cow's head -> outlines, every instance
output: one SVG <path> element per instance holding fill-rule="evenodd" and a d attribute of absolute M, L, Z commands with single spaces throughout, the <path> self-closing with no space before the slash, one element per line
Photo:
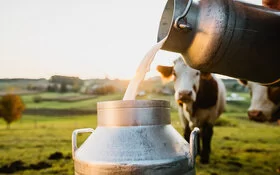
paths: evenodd
<path fill-rule="evenodd" d="M 178 59 L 174 61 L 174 66 L 158 66 L 157 69 L 161 74 L 163 79 L 174 80 L 175 96 L 175 100 L 179 103 L 177 104 L 181 105 L 184 103 L 191 103 L 195 101 L 196 101 L 197 94 L 199 87 L 200 75 L 200 71 L 194 69 L 185 64 L 181 58 Z"/>
<path fill-rule="evenodd" d="M 250 91 L 251 101 L 250 108 L 249 106 L 248 112 L 248 116 L 250 120 L 259 121 L 257 122 L 273 121 L 279 119 L 280 109 L 280 87 L 269 87 L 261 85 L 259 83 L 243 80 L 239 80 L 240 83 L 248 87 Z"/>

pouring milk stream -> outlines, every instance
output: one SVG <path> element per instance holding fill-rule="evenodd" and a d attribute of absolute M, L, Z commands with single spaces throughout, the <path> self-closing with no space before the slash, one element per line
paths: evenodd
<path fill-rule="evenodd" d="M 135 75 L 131 81 L 130 82 L 126 90 L 123 100 L 135 100 L 139 84 L 143 81 L 144 78 L 146 73 L 150 70 L 150 66 L 156 54 L 165 42 L 166 38 L 164 38 L 150 49 L 146 54 L 140 64 L 137 70 Z"/>

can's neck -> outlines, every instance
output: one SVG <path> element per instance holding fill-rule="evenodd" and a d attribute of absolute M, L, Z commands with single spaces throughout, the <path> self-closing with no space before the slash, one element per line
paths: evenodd
<path fill-rule="evenodd" d="M 157 125 L 165 125 L 170 124 L 170 105 L 168 101 L 158 100 L 121 100 L 119 101 L 114 101 L 100 102 L 97 104 L 98 110 L 97 109 L 98 115 L 98 126 L 134 126 Z"/>

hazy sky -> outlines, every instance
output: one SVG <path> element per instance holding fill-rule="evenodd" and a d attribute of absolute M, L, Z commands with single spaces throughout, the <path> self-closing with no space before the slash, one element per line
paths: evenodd
<path fill-rule="evenodd" d="M 167 0 L 75 0 L 0 0 L 0 78 L 48 78 L 52 75 L 57 74 L 69 76 L 78 76 L 81 78 L 103 78 L 107 76 L 111 78 L 131 79 L 144 55 L 156 43 L 157 33 L 161 15 Z M 177 55 L 175 54 L 162 51 L 157 54 L 149 75 L 156 75 L 155 66 L 160 63 L 167 64 Z M 254 3 L 260 0 L 250 0 Z"/>

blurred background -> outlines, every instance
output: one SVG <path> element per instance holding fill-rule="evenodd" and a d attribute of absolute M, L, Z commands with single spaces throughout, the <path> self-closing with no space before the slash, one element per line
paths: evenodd
<path fill-rule="evenodd" d="M 61 0 L 58 2 L 54 0 L 12 0 L 6 1 L 2 0 L 0 3 L 0 69 L 1 71 L 0 78 L 49 78 L 53 75 L 77 76 L 82 79 L 107 77 L 113 79 L 131 79 L 136 71 L 138 65 L 146 53 L 157 41 L 157 33 L 162 12 L 165 6 L 166 0 L 155 0 L 151 1 L 147 0 L 137 1 L 121 0 L 117 1 L 109 0 L 104 1 L 98 0 Z M 151 68 L 151 72 L 147 74 L 147 78 L 156 75 L 155 65 L 160 64 L 171 64 L 176 54 L 163 51 L 159 51 Z M 260 4 L 261 0 L 250 0 L 249 2 Z M 125 65 L 126 69 L 122 69 Z"/>

